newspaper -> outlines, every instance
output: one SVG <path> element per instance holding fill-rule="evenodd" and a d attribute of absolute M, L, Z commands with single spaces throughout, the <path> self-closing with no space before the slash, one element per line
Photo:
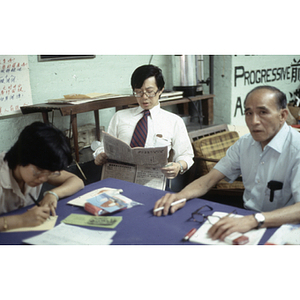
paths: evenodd
<path fill-rule="evenodd" d="M 129 145 L 122 141 L 105 132 L 103 134 L 103 139 L 104 151 L 109 159 L 107 163 L 103 165 L 101 179 L 110 178 L 114 178 L 136 183 L 153 188 L 164 190 L 166 183 L 166 178 L 160 169 L 167 164 L 168 146 L 162 147 L 144 148 L 140 147 L 132 148 Z"/>

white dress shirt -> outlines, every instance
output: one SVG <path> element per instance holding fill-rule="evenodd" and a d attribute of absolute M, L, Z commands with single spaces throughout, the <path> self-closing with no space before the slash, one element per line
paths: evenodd
<path fill-rule="evenodd" d="M 254 140 L 250 134 L 244 135 L 232 146 L 228 150 L 226 156 L 214 167 L 226 176 L 229 182 L 233 182 L 239 175 L 242 175 L 245 191 L 243 196 L 244 204 L 246 208 L 258 211 L 270 211 L 299 202 L 300 202 L 300 134 L 294 129 L 285 123 L 278 133 L 262 150 L 261 143 Z M 266 186 L 270 180 L 278 181 L 283 183 L 282 189 L 274 191 L 274 200 L 270 203 L 270 189 Z"/>
<path fill-rule="evenodd" d="M 148 133 L 145 145 L 145 148 L 150 147 L 155 147 L 168 146 L 168 153 L 172 148 L 174 152 L 173 161 L 178 162 L 177 161 L 182 160 L 186 162 L 188 166 L 188 170 L 193 164 L 193 157 L 194 155 L 193 150 L 187 131 L 186 127 L 182 119 L 177 115 L 160 108 L 160 103 L 150 110 L 150 115 L 148 118 Z M 115 113 L 110 122 L 108 129 L 108 133 L 130 145 L 132 136 L 137 123 L 143 116 L 143 110 L 139 105 L 138 107 L 121 110 Z"/>

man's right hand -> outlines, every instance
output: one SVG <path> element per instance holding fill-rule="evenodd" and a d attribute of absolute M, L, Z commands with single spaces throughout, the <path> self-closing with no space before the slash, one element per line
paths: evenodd
<path fill-rule="evenodd" d="M 102 152 L 98 155 L 97 156 L 94 161 L 96 165 L 100 165 L 100 166 L 106 163 L 108 157 L 107 157 L 106 153 Z"/>
<path fill-rule="evenodd" d="M 165 195 L 156 202 L 153 210 L 153 214 L 157 216 L 166 215 L 170 214 L 169 213 L 169 212 L 173 214 L 175 212 L 179 209 L 183 207 L 185 204 L 185 202 L 175 205 L 171 207 L 172 202 L 182 199 L 178 197 L 178 194 L 172 194 L 168 193 Z M 164 209 L 157 212 L 154 212 L 155 208 L 156 209 L 160 207 L 164 207 Z"/>

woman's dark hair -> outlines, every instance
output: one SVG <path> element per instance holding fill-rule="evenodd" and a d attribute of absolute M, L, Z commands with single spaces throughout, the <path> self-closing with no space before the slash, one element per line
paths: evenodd
<path fill-rule="evenodd" d="M 252 89 L 247 95 L 244 102 L 244 106 L 245 106 L 248 96 L 253 92 L 260 89 L 266 89 L 270 91 L 275 92 L 276 96 L 277 104 L 279 110 L 287 107 L 287 99 L 285 94 L 277 88 L 272 86 L 266 85 L 262 85 L 264 86 L 259 86 Z"/>
<path fill-rule="evenodd" d="M 155 77 L 157 86 L 160 91 L 164 88 L 165 82 L 162 74 L 162 70 L 156 66 L 152 65 L 143 65 L 139 67 L 133 72 L 133 73 L 131 77 L 131 85 L 133 90 L 136 88 L 141 88 L 143 84 L 146 79 L 153 76 Z"/>
<path fill-rule="evenodd" d="M 15 169 L 18 165 L 27 166 L 28 164 L 32 164 L 41 169 L 52 171 L 59 171 L 64 169 L 73 161 L 70 145 L 68 140 L 60 130 L 48 124 L 40 122 L 35 122 L 30 125 L 26 126 L 20 134 L 17 141 L 6 154 L 4 158 L 8 163 L 9 169 Z"/>

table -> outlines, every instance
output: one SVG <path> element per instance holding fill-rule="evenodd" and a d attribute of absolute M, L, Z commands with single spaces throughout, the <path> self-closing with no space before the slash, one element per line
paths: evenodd
<path fill-rule="evenodd" d="M 238 214 L 245 215 L 254 213 L 248 210 L 236 208 L 226 205 L 202 199 L 197 199 L 189 200 L 183 208 L 172 215 L 157 217 L 152 214 L 153 207 L 155 202 L 167 192 L 158 190 L 136 184 L 110 178 L 85 186 L 85 188 L 72 196 L 59 201 L 56 212 L 58 216 L 56 226 L 71 213 L 82 214 L 89 214 L 81 207 L 72 206 L 66 203 L 76 197 L 94 189 L 104 187 L 119 188 L 123 189 L 123 195 L 143 204 L 126 210 L 115 213 L 114 216 L 122 216 L 123 220 L 117 226 L 115 229 L 109 229 L 90 227 L 84 227 L 93 230 L 115 230 L 118 232 L 114 235 L 112 245 L 200 245 L 194 243 L 182 241 L 183 236 L 193 228 L 197 227 L 197 223 L 188 220 L 192 212 L 204 205 L 207 204 L 213 207 L 215 211 L 232 212 L 235 208 Z M 14 232 L 10 233 L 0 232 L 0 244 L 4 244 L 17 245 L 22 244 L 22 240 L 36 235 L 42 233 L 40 232 Z M 264 244 L 275 231 L 278 228 L 268 228 L 261 240 L 259 244 Z M 26 207 L 19 210 L 1 216 L 25 212 L 30 207 Z"/>
<path fill-rule="evenodd" d="M 96 131 L 96 137 L 98 141 L 100 138 L 99 109 L 109 108 L 114 107 L 118 110 L 137 103 L 135 96 L 125 96 L 123 97 L 119 97 L 102 100 L 97 100 L 85 103 L 75 104 L 77 105 L 57 103 L 57 104 L 46 103 L 24 106 L 20 107 L 23 114 L 38 113 L 42 113 L 43 120 L 45 123 L 49 123 L 48 112 L 59 110 L 62 116 L 70 116 L 70 122 L 72 126 L 76 162 L 79 162 L 78 132 L 77 125 L 77 114 L 94 111 Z M 213 99 L 214 95 L 200 95 L 196 96 L 168 101 L 161 101 L 161 107 L 172 105 L 183 104 L 184 106 L 184 113 L 188 115 L 188 102 L 201 100 L 202 104 L 202 110 L 205 117 L 204 120 L 204 124 L 211 125 L 213 122 Z"/>

